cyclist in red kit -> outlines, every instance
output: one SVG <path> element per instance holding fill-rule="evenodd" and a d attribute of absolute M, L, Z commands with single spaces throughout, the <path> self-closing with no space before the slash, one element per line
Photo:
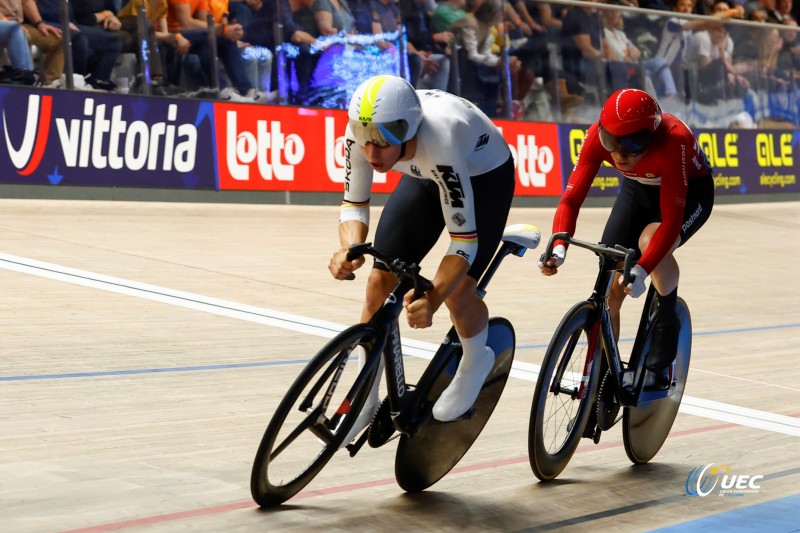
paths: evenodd
<path fill-rule="evenodd" d="M 658 294 L 659 304 L 665 312 L 655 326 L 653 348 L 646 358 L 646 368 L 652 372 L 650 382 L 665 385 L 663 378 L 676 353 L 679 325 L 675 310 L 679 277 L 679 267 L 673 255 L 674 250 L 685 243 L 708 219 L 714 203 L 714 186 L 711 168 L 692 131 L 678 118 L 662 112 L 656 100 L 643 90 L 623 89 L 611 95 L 603 106 L 599 120 L 588 129 L 581 151 L 555 215 L 552 231 L 574 234 L 579 211 L 601 164 L 605 161 L 614 166 L 624 177 L 621 188 L 603 232 L 602 243 L 610 246 L 619 245 L 640 250 L 637 262 L 631 271 L 634 279 L 625 287 L 618 272 L 608 300 L 615 334 L 619 336 L 621 305 L 627 293 L 638 298 L 645 290 L 645 280 L 649 275 Z M 560 241 L 554 248 L 552 256 L 541 260 L 539 266 L 543 275 L 555 275 L 566 257 L 566 244 Z"/>

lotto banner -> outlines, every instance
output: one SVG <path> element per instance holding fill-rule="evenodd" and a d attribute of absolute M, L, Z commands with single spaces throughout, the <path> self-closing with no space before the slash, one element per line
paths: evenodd
<path fill-rule="evenodd" d="M 214 133 L 212 103 L 68 91 L 35 91 L 5 87 L 0 89 L 0 107 L 3 119 L 4 149 L 0 147 L 0 182 L 45 185 L 81 185 L 114 187 L 216 189 L 215 162 L 212 140 Z"/>
<path fill-rule="evenodd" d="M 736 195 L 798 191 L 797 181 L 800 167 L 800 131 L 796 130 L 694 130 L 698 143 L 705 153 L 714 171 L 715 190 L 717 194 Z M 588 125 L 584 127 L 576 126 L 560 126 L 561 145 L 563 149 L 562 168 L 565 184 L 577 159 Z M 617 196 L 622 177 L 610 164 L 604 163 L 592 184 L 589 194 L 593 196 Z"/>
<path fill-rule="evenodd" d="M 345 111 L 287 107 L 272 107 L 241 104 L 217 104 L 215 108 L 216 142 L 219 165 L 219 184 L 221 190 L 255 190 L 341 192 L 347 171 L 345 167 L 345 150 L 359 148 L 346 146 L 343 138 L 347 120 Z M 518 185 L 515 194 L 557 196 L 561 194 L 560 160 L 556 125 L 502 121 L 498 123 L 517 163 Z M 376 193 L 387 193 L 393 190 L 400 176 L 393 171 L 386 174 L 375 173 L 372 191 Z"/>

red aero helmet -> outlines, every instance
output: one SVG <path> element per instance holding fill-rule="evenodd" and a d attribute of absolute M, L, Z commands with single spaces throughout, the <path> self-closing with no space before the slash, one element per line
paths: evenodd
<path fill-rule="evenodd" d="M 612 94 L 605 103 L 601 112 L 599 132 L 600 140 L 604 148 L 609 151 L 634 154 L 642 151 L 661 122 L 662 113 L 659 105 L 653 97 L 646 92 L 638 89 L 621 89 Z"/>

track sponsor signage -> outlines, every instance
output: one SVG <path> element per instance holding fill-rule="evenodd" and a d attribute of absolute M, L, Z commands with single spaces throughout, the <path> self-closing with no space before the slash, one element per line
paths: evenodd
<path fill-rule="evenodd" d="M 728 195 L 739 194 L 770 193 L 798 191 L 797 180 L 800 173 L 800 130 L 740 130 L 694 130 L 698 143 L 705 153 L 714 171 L 715 193 Z M 562 125 L 560 129 L 560 139 L 563 150 L 562 169 L 565 185 L 577 160 L 588 126 Z M 593 196 L 616 196 L 623 178 L 609 163 L 603 163 L 588 193 Z"/>
<path fill-rule="evenodd" d="M 95 93 L 60 91 L 36 91 L 0 88 L 0 114 L 2 118 L 3 137 L 0 141 L 0 182 L 51 185 L 76 185 L 157 188 L 216 188 L 215 164 L 212 140 L 214 134 L 212 103 L 123 96 Z"/>
<path fill-rule="evenodd" d="M 515 191 L 515 196 L 560 196 L 563 190 L 561 175 L 561 155 L 559 147 L 558 128 L 557 124 L 510 121 L 495 121 L 496 125 L 500 128 L 506 141 L 509 145 L 515 160 L 517 173 L 517 185 Z"/>
<path fill-rule="evenodd" d="M 358 148 L 345 146 L 344 135 L 347 119 L 345 111 L 286 107 L 273 107 L 236 104 L 217 104 L 215 108 L 216 142 L 219 165 L 219 182 L 221 190 L 252 190 L 342 192 L 346 173 L 345 150 Z M 560 163 L 556 125 L 500 121 L 498 123 L 517 163 L 518 185 L 516 195 L 561 195 Z M 372 190 L 376 193 L 387 193 L 393 190 L 401 176 L 396 171 L 385 174 L 375 173 Z"/>
<path fill-rule="evenodd" d="M 696 133 L 698 142 L 705 152 L 714 171 L 715 193 L 720 194 L 746 194 L 788 192 L 798 190 L 797 181 L 800 170 L 800 130 L 700 130 Z"/>
<path fill-rule="evenodd" d="M 347 112 L 339 110 L 235 104 L 64 91 L 33 90 L 0 86 L 0 111 L 3 133 L 0 143 L 0 183 L 106 186 L 142 188 L 196 188 L 200 189 L 341 192 L 347 175 L 344 137 Z M 717 130 L 695 130 L 698 140 L 713 168 L 717 194 L 733 195 L 798 191 L 797 179 L 800 172 L 800 130 Z M 516 196 L 560 196 L 580 151 L 588 125 L 562 125 L 497 120 L 498 125 L 515 158 L 517 170 Z M 618 193 L 622 178 L 614 168 L 604 163 L 592 185 L 589 195 L 614 197 Z M 374 193 L 391 193 L 400 178 L 396 172 L 374 175 Z"/>

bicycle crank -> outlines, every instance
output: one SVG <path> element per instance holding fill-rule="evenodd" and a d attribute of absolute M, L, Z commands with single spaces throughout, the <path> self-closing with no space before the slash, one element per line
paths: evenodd
<path fill-rule="evenodd" d="M 391 416 L 388 396 L 381 404 L 367 430 L 367 441 L 371 448 L 377 448 L 382 446 L 392 440 L 392 436 L 396 430 Z"/>
<path fill-rule="evenodd" d="M 609 370 L 605 375 L 601 383 L 597 398 L 596 409 L 597 425 L 600 430 L 607 430 L 614 426 L 620 419 L 618 417 L 621 406 L 616 397 L 611 373 Z"/>

